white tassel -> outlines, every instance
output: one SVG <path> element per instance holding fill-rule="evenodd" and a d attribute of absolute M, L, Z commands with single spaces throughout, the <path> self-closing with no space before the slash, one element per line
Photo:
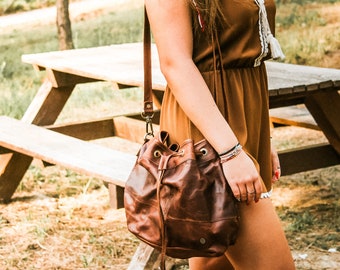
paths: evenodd
<path fill-rule="evenodd" d="M 277 39 L 270 33 L 267 37 L 267 38 L 270 48 L 272 58 L 275 60 L 279 59 L 280 60 L 284 60 L 285 58 L 285 56 Z"/>

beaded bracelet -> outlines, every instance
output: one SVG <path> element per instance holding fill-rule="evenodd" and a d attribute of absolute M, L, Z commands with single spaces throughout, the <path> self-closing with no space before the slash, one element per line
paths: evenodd
<path fill-rule="evenodd" d="M 239 155 L 242 150 L 242 145 L 239 143 L 237 143 L 234 147 L 229 150 L 225 152 L 220 155 L 220 162 L 223 163 L 228 161 L 234 158 Z"/>

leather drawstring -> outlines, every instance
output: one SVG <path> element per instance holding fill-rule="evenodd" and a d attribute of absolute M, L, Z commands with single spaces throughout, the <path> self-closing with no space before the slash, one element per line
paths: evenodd
<path fill-rule="evenodd" d="M 171 157 L 179 155 L 183 155 L 182 154 L 181 152 L 176 152 L 166 156 L 161 154 L 160 158 L 160 162 L 158 168 L 160 172 L 157 184 L 157 195 L 158 207 L 160 218 L 160 224 L 161 246 L 161 250 L 160 269 L 162 270 L 166 270 L 165 266 L 166 252 L 167 242 L 166 229 L 166 225 L 164 216 L 164 212 L 162 208 L 161 202 L 161 198 L 160 194 L 162 183 L 163 177 L 168 165 L 168 163 Z"/>
<path fill-rule="evenodd" d="M 157 195 L 158 207 L 160 218 L 160 225 L 161 245 L 161 257 L 160 266 L 161 270 L 166 270 L 165 268 L 166 244 L 167 246 L 166 233 L 165 224 L 164 215 L 162 210 L 161 201 L 160 191 L 163 177 L 165 172 L 165 169 L 163 169 L 162 171 L 161 169 L 160 175 L 158 180 L 157 189 Z"/>

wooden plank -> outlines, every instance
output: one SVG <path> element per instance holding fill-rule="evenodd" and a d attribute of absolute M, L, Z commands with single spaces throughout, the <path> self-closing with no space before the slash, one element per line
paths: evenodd
<path fill-rule="evenodd" d="M 271 121 L 275 126 L 275 124 L 291 126 L 296 126 L 313 129 L 316 130 L 320 130 L 320 129 L 311 115 L 305 106 L 301 105 L 299 106 L 290 106 L 272 109 L 270 109 L 270 117 Z"/>
<path fill-rule="evenodd" d="M 306 86 L 306 90 L 309 92 L 311 92 L 319 90 L 319 84 L 315 83 L 311 83 L 313 84 L 310 84 Z"/>
<path fill-rule="evenodd" d="M 305 103 L 305 99 L 310 96 L 319 93 L 330 93 L 334 92 L 336 93 L 339 89 L 340 88 L 332 87 L 327 87 L 323 89 L 322 90 L 319 86 L 318 90 L 314 90 L 313 92 L 307 91 L 302 92 L 286 91 L 278 91 L 277 94 L 273 95 L 269 95 L 269 106 L 271 109 L 274 108 L 296 105 Z"/>
<path fill-rule="evenodd" d="M 266 65 L 268 73 L 269 89 L 292 88 L 299 85 L 301 86 L 305 86 L 313 84 L 318 84 L 325 81 L 335 81 L 340 80 L 340 69 L 325 68 L 315 67 L 275 62 L 273 61 L 266 61 Z"/>
<path fill-rule="evenodd" d="M 94 82 L 99 81 L 88 77 L 84 77 L 62 72 L 57 71 L 50 69 L 46 69 L 46 72 L 48 80 L 52 83 L 52 86 L 57 88 L 84 83 Z"/>
<path fill-rule="evenodd" d="M 340 96 L 338 92 L 331 92 L 329 93 L 318 93 L 311 96 L 307 97 L 305 102 L 306 106 L 316 121 L 318 125 L 322 130 L 329 141 L 340 155 L 340 117 L 339 113 L 340 105 Z"/>
<path fill-rule="evenodd" d="M 2 155 L 0 157 L 0 200 L 5 202 L 9 202 L 12 195 L 15 191 L 19 184 L 22 178 L 26 172 L 33 159 L 29 156 L 17 153 Z M 0 132 L 0 135 L 2 135 L 2 132 Z"/>
<path fill-rule="evenodd" d="M 340 90 L 340 80 L 333 80 L 334 84 L 335 87 Z"/>
<path fill-rule="evenodd" d="M 114 131 L 113 118 L 111 117 L 109 118 L 104 118 L 91 121 L 77 122 L 66 123 L 57 125 L 50 125 L 43 127 L 54 131 L 60 133 L 80 139 L 85 140 L 93 140 L 101 138 L 111 137 L 114 136 Z"/>
<path fill-rule="evenodd" d="M 145 134 L 145 120 L 138 114 L 126 114 L 128 115 L 117 116 L 99 119 L 93 121 L 75 122 L 53 125 L 45 126 L 43 127 L 54 131 L 60 133 L 80 139 L 85 140 L 92 140 L 109 137 L 116 136 L 135 142 L 139 143 L 143 143 L 143 139 Z M 154 132 L 157 132 L 159 129 L 159 111 L 156 111 L 154 117 Z"/>
<path fill-rule="evenodd" d="M 308 120 L 307 118 L 307 121 L 302 121 L 298 120 L 298 121 L 292 119 L 284 118 L 273 116 L 271 116 L 270 119 L 271 122 L 274 127 L 285 126 L 294 126 L 311 129 L 316 130 L 320 130 L 320 128 L 316 125 L 307 122 Z"/>
<path fill-rule="evenodd" d="M 124 208 L 124 188 L 120 186 L 115 185 L 111 183 L 105 183 L 107 186 L 109 191 L 110 203 L 110 207 L 114 209 Z"/>
<path fill-rule="evenodd" d="M 144 140 L 144 137 L 146 133 L 146 124 L 144 120 L 138 120 L 131 118 L 123 116 L 121 117 L 115 117 L 113 121 L 114 123 L 114 132 L 115 136 L 116 136 L 127 139 L 133 142 L 136 142 L 142 144 Z M 154 131 L 155 133 L 159 131 L 159 126 L 155 124 L 153 125 Z"/>
<path fill-rule="evenodd" d="M 54 164 L 58 164 L 76 171 L 82 173 L 97 177 L 115 185 L 123 187 L 134 164 L 135 160 L 135 156 L 112 149 L 84 141 L 33 125 L 28 124 L 21 121 L 2 116 L 0 118 L 0 144 L 1 146 L 32 157 Z"/>
<path fill-rule="evenodd" d="M 159 125 L 160 121 L 160 110 L 155 110 L 154 113 L 154 115 L 152 119 L 152 123 L 158 125 Z M 128 115 L 124 115 L 124 116 L 135 119 L 145 121 L 145 119 L 140 115 L 142 114 L 132 114 Z"/>
<path fill-rule="evenodd" d="M 10 150 L 2 147 L 0 145 L 0 155 L 5 154 L 12 153 L 14 152 Z"/>
<path fill-rule="evenodd" d="M 308 90 L 307 89 L 306 85 L 296 85 L 298 86 L 294 86 L 293 89 L 293 93 L 303 93 Z"/>
<path fill-rule="evenodd" d="M 131 43 L 127 44 L 123 44 L 65 51 L 60 51 L 26 55 L 22 55 L 22 61 L 34 65 L 76 75 L 83 77 L 87 77 L 99 80 L 113 81 L 123 85 L 138 86 L 143 86 L 143 62 L 142 43 Z M 304 66 L 267 61 L 266 65 L 268 73 L 268 80 L 269 90 L 276 90 L 282 88 L 292 88 L 298 85 L 305 85 L 306 87 L 311 84 L 318 84 L 321 82 L 330 80 L 335 81 L 340 80 L 340 70 L 336 69 L 313 67 Z M 153 89 L 164 90 L 166 83 L 164 77 L 160 71 L 157 50 L 153 43 L 152 49 L 153 85 Z"/>
<path fill-rule="evenodd" d="M 132 43 L 130 44 L 123 44 L 82 49 L 50 52 L 37 54 L 25 55 L 22 56 L 22 61 L 26 63 L 39 65 L 41 67 L 48 68 L 57 71 L 95 79 L 116 82 L 123 85 L 138 86 L 143 86 L 143 43 Z M 157 52 L 156 48 L 153 49 L 153 66 L 158 73 L 153 74 L 153 82 L 155 87 L 157 85 L 164 89 L 165 81 L 159 70 L 159 66 Z"/>
<path fill-rule="evenodd" d="M 323 81 L 319 83 L 319 88 L 323 90 L 329 90 L 333 89 L 334 85 L 334 82 L 331 80 L 326 80 L 328 81 Z"/>
<path fill-rule="evenodd" d="M 318 145 L 308 146 L 299 148 L 291 149 L 279 152 L 280 163 L 282 170 L 282 175 L 289 175 L 301 172 L 332 166 L 340 164 L 340 157 L 331 145 L 327 144 L 320 144 Z"/>
<path fill-rule="evenodd" d="M 305 94 L 298 94 L 294 93 L 296 94 L 282 95 L 282 94 L 274 96 L 270 96 L 269 99 L 269 108 L 271 109 L 283 107 L 296 105 L 301 104 L 303 104 L 305 99 Z"/>
<path fill-rule="evenodd" d="M 58 88 L 53 87 L 51 83 L 46 79 L 39 89 L 35 97 L 31 103 L 23 116 L 22 120 L 26 122 L 41 125 L 48 125 L 53 124 L 59 115 L 65 104 L 72 93 L 75 85 L 66 87 Z"/>
<path fill-rule="evenodd" d="M 158 260 L 160 254 L 161 253 L 150 246 L 142 242 L 141 241 L 136 251 L 133 256 L 127 269 L 128 270 L 153 270 L 158 268 L 159 267 L 155 267 L 155 264 Z"/>
<path fill-rule="evenodd" d="M 58 89 L 54 88 L 48 80 L 45 80 L 41 87 L 39 89 L 35 97 L 31 103 L 23 117 L 23 121 L 40 125 L 48 125 L 54 123 L 59 114 L 73 90 L 74 86 L 65 87 Z M 20 155 L 18 152 L 5 159 L 5 161 L 1 156 L 0 165 L 0 170 L 2 173 L 0 176 L 0 199 L 9 200 L 25 174 L 27 169 L 34 158 L 24 155 Z"/>

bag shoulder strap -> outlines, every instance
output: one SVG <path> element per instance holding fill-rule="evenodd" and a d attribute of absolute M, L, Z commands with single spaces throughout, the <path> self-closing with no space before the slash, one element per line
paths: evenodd
<path fill-rule="evenodd" d="M 150 25 L 145 6 L 144 7 L 144 23 L 143 46 L 143 50 L 144 72 L 144 109 L 143 107 L 144 113 L 144 117 L 152 117 L 154 113 L 153 108 L 152 85 L 152 72 L 151 61 L 152 63 L 151 56 L 151 36 Z"/>

